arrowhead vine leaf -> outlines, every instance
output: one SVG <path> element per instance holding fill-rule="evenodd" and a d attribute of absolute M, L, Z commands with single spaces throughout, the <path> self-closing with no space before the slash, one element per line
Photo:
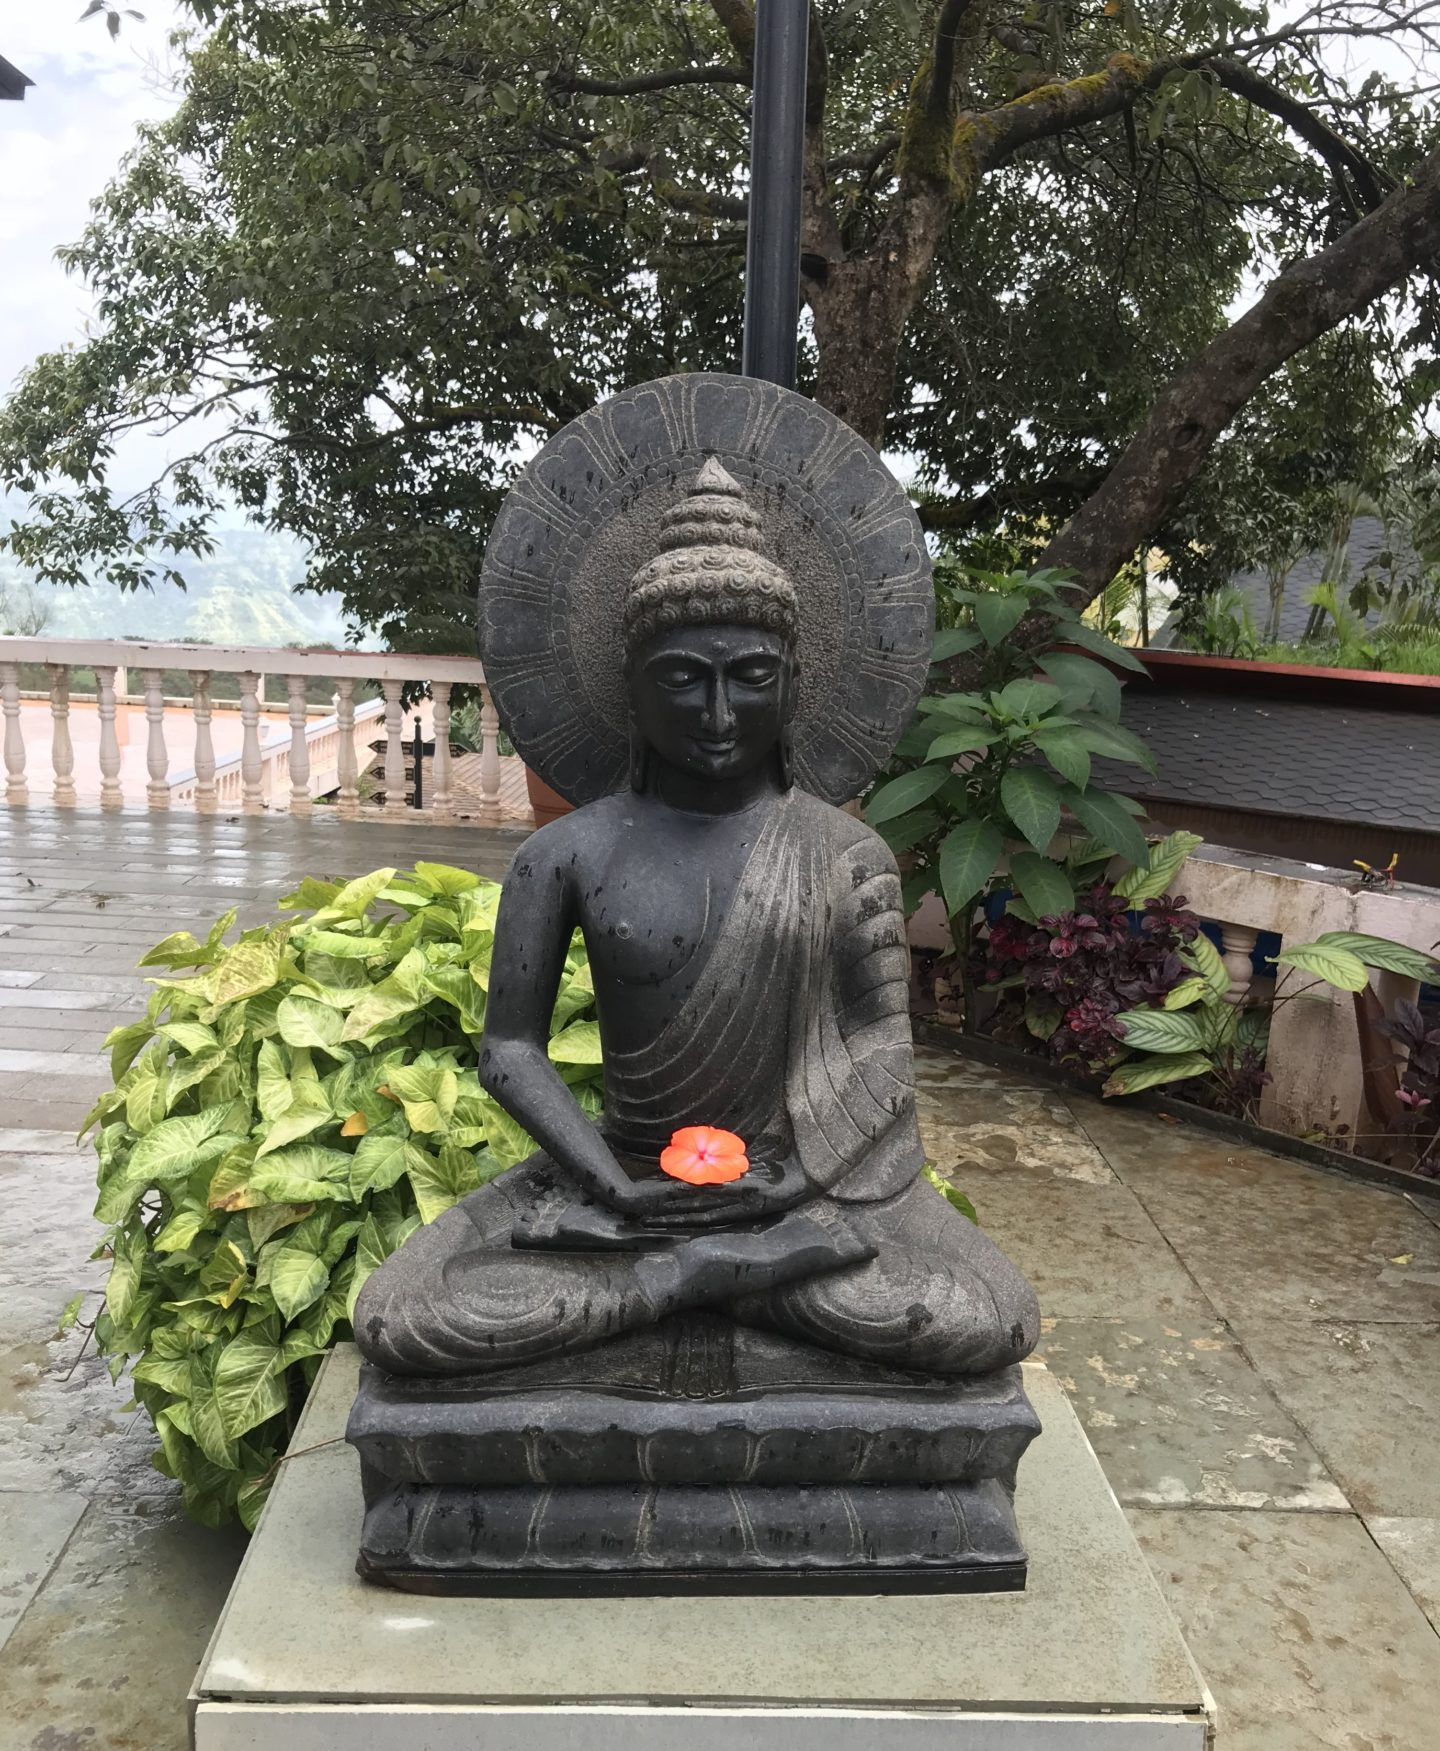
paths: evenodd
<path fill-rule="evenodd" d="M 421 862 L 411 871 L 379 870 L 343 883 L 308 878 L 269 921 L 227 943 L 233 912 L 203 941 L 175 932 L 145 958 L 160 970 L 143 1020 L 116 1029 L 107 1040 L 116 1082 L 88 1118 L 98 1156 L 96 1216 L 111 1226 L 109 1284 L 95 1326 L 96 1343 L 116 1373 L 128 1363 L 135 1395 L 157 1428 L 156 1467 L 180 1481 L 187 1510 L 210 1525 L 238 1516 L 253 1526 L 323 1352 L 349 1336 L 354 1299 L 367 1276 L 416 1228 L 532 1150 L 531 1140 L 482 1091 L 475 1073 L 499 886 L 467 871 Z M 587 1112 L 599 1110 L 599 1041 L 589 969 L 578 937 L 568 956 L 554 1015 L 555 1058 Z"/>

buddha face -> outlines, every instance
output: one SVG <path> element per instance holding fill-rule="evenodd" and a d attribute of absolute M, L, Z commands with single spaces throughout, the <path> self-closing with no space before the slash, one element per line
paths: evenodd
<path fill-rule="evenodd" d="M 740 779 L 760 768 L 774 753 L 789 715 L 793 694 L 794 658 L 785 641 L 774 632 L 734 625 L 699 625 L 662 631 L 644 644 L 636 654 L 630 672 L 631 705 L 639 732 L 654 755 L 673 768 L 697 778 L 716 781 Z"/>

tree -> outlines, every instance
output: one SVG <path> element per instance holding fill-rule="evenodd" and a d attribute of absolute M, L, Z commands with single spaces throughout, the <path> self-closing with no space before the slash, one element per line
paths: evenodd
<path fill-rule="evenodd" d="M 204 550 L 217 496 L 307 538 L 313 583 L 340 589 L 357 617 L 411 643 L 461 638 L 485 535 L 518 453 L 606 392 L 672 368 L 734 367 L 738 345 L 753 19 L 748 2 L 532 0 L 190 0 L 214 35 L 190 47 L 184 104 L 173 119 L 148 130 L 68 261 L 95 289 L 99 320 L 83 346 L 36 361 L 0 419 L 0 481 L 32 495 L 32 513 L 6 539 L 41 575 L 73 582 L 97 573 L 126 588 L 177 571 L 184 553 Z M 1284 24 L 1245 0 L 1111 0 L 1095 11 L 1042 0 L 1018 14 L 997 0 L 816 0 L 808 96 L 803 294 L 809 309 L 804 385 L 871 439 L 916 456 L 924 516 L 945 535 L 1026 538 L 1096 591 L 1148 541 L 1160 541 L 1200 580 L 1245 545 L 1245 507 L 1275 483 L 1218 442 L 1231 422 L 1291 404 L 1318 435 L 1360 409 L 1377 445 L 1391 442 L 1431 395 L 1434 295 L 1417 271 L 1434 251 L 1439 167 L 1429 89 L 1372 75 L 1358 86 L 1326 70 L 1325 45 L 1383 33 L 1423 50 L 1440 0 L 1323 0 Z M 117 442 L 140 427 L 198 433 L 195 446 L 146 492 L 119 503 L 104 481 Z M 1225 315 L 1246 281 L 1278 268 L 1263 298 L 1236 324 Z M 1319 366 L 1288 362 L 1315 342 Z"/>

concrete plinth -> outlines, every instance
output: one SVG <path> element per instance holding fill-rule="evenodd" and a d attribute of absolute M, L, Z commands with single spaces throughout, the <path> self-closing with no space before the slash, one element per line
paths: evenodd
<path fill-rule="evenodd" d="M 1025 1384 L 1045 1429 L 1022 1462 L 1016 1503 L 1032 1566 L 1026 1593 L 974 1596 L 634 1598 L 618 1600 L 423 1598 L 366 1586 L 353 1572 L 362 1516 L 358 1457 L 341 1440 L 358 1376 L 353 1350 L 327 1360 L 294 1441 L 301 1453 L 284 1468 L 192 1690 L 195 1751 L 471 1751 L 666 1751 L 682 1741 L 689 1751 L 884 1751 L 1206 1751 L 1214 1707 L 1065 1396 L 1041 1365 L 1027 1365 Z"/>

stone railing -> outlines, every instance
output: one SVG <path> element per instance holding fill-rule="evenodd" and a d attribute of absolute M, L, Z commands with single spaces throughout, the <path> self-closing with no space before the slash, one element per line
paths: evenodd
<path fill-rule="evenodd" d="M 1282 945 L 1310 942 L 1327 931 L 1355 931 L 1440 955 L 1440 889 L 1407 884 L 1361 887 L 1354 876 L 1329 867 L 1254 854 L 1207 843 L 1197 848 L 1174 879 L 1171 890 L 1220 935 L 1222 956 L 1232 981 L 1227 1000 L 1237 1005 L 1268 998 L 1269 982 L 1257 980 L 1252 956 L 1263 932 L 1279 936 Z M 1304 995 L 1278 1005 L 1272 1016 L 1266 1062 L 1269 1079 L 1261 1095 L 1258 1115 L 1262 1124 L 1286 1134 L 1345 1142 L 1370 1130 L 1364 1103 L 1364 1065 L 1353 1002 L 1350 994 L 1297 974 L 1287 977 L 1285 992 L 1304 987 Z M 949 952 L 950 938 L 944 908 L 931 896 L 910 919 L 909 940 L 915 949 Z M 1376 971 L 1370 977 L 1378 999 L 1387 1010 L 1401 997 L 1415 998 L 1417 983 L 1398 974 Z"/>
<path fill-rule="evenodd" d="M 1430 953 L 1440 944 L 1440 890 L 1408 884 L 1360 886 L 1355 877 L 1335 869 L 1204 844 L 1191 856 L 1173 884 L 1192 910 L 1220 927 L 1226 965 L 1232 976 L 1230 1001 L 1243 1004 L 1251 995 L 1255 976 L 1251 957 L 1261 932 L 1273 932 L 1285 943 L 1306 943 L 1329 931 L 1351 931 L 1384 938 Z M 1289 1134 L 1344 1138 L 1365 1133 L 1363 1063 L 1352 996 L 1321 982 L 1290 975 L 1285 988 L 1305 986 L 1304 996 L 1277 1006 L 1271 1024 L 1266 1066 L 1271 1078 L 1260 1098 L 1260 1120 L 1266 1125 Z M 1418 983 L 1399 974 L 1376 971 L 1370 981 L 1384 1008 L 1417 995 Z"/>
<path fill-rule="evenodd" d="M 0 701 L 3 705 L 5 798 L 13 806 L 31 800 L 30 748 L 38 723 L 27 733 L 21 665 L 43 665 L 49 676 L 49 797 L 61 807 L 80 801 L 72 724 L 81 708 L 96 718 L 96 799 L 105 808 L 122 808 L 127 800 L 117 719 L 130 711 L 130 675 L 142 676 L 145 745 L 144 802 L 153 810 L 180 804 L 202 811 L 309 810 L 316 796 L 332 792 L 339 814 L 364 814 L 360 777 L 376 729 L 384 728 L 384 812 L 406 807 L 404 690 L 407 684 L 429 685 L 425 709 L 434 737 L 434 760 L 427 777 L 426 813 L 438 822 L 456 814 L 449 736 L 452 687 L 463 683 L 479 688 L 482 698 L 478 820 L 499 819 L 501 783 L 498 718 L 478 659 L 325 649 L 302 650 L 0 636 Z M 240 750 L 217 759 L 215 744 L 216 714 L 226 709 L 211 697 L 215 674 L 234 675 L 239 686 Z M 188 765 L 173 772 L 167 734 L 179 702 L 193 721 L 193 751 Z M 287 721 L 268 721 L 261 699 L 265 672 L 283 672 L 288 692 Z M 306 694 L 315 676 L 334 682 L 333 713 L 315 718 Z M 165 671 L 185 671 L 193 691 L 188 701 L 167 701 L 163 689 Z M 71 674 L 77 667 L 94 670 L 94 696 L 71 699 Z M 355 688 L 360 681 L 378 682 L 383 698 L 356 705 Z M 262 722 L 276 734 L 262 738 Z"/>

